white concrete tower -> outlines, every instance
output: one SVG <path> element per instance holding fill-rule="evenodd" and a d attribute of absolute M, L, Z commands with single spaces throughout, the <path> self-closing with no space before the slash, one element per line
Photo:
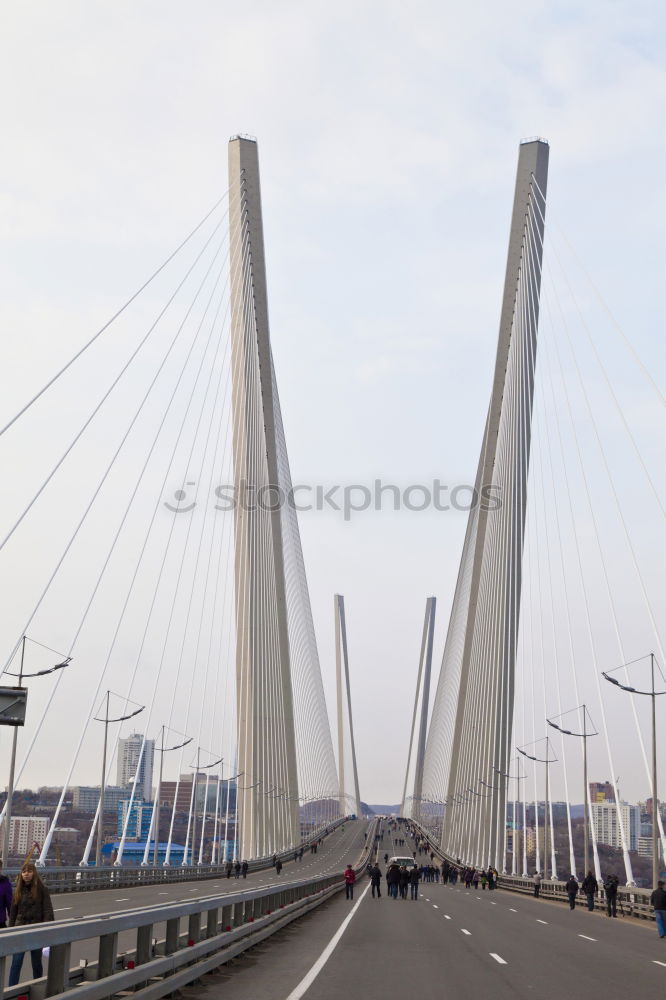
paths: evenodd
<path fill-rule="evenodd" d="M 275 385 L 269 331 L 265 261 L 257 142 L 238 135 L 229 142 L 229 205 L 231 289 L 232 384 L 234 479 L 236 490 L 235 532 L 236 657 L 239 783 L 237 797 L 237 853 L 242 858 L 260 857 L 292 846 L 300 841 L 297 771 L 284 562 L 279 447 L 276 430 L 281 424 Z"/>

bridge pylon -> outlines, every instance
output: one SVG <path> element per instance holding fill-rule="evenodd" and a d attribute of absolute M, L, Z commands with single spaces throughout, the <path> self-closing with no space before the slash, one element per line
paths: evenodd
<path fill-rule="evenodd" d="M 536 138 L 520 144 L 494 376 L 475 485 L 476 502 L 470 512 L 427 743 L 424 782 L 427 794 L 442 801 L 441 845 L 444 850 L 469 863 L 500 868 L 506 829 L 506 804 L 514 698 L 514 676 L 521 593 L 522 561 L 527 495 L 549 152 L 547 141 Z"/>
<path fill-rule="evenodd" d="M 426 602 L 426 607 L 423 628 L 413 714 L 411 727 L 409 748 L 401 806 L 401 815 L 405 816 L 408 783 L 413 749 L 414 736 L 420 693 L 421 695 L 421 709 L 412 795 L 412 804 L 410 815 L 422 824 L 423 776 L 428 718 L 436 603 L 436 597 L 429 597 Z"/>
<path fill-rule="evenodd" d="M 229 142 L 229 201 L 233 450 L 235 497 L 235 590 L 238 768 L 237 815 L 237 856 L 247 858 L 265 856 L 300 842 L 298 783 L 283 540 L 281 481 L 286 459 L 270 342 L 258 151 L 256 140 L 238 135 Z"/>
<path fill-rule="evenodd" d="M 340 808 L 342 816 L 348 813 L 349 797 L 346 792 L 345 727 L 344 720 L 347 715 L 351 754 L 354 812 L 361 817 L 361 805 L 353 728 L 347 635 L 344 599 L 343 595 L 334 595 L 335 652 L 336 656 L 336 687 L 338 742 L 338 767 Z M 343 692 L 343 672 L 344 674 L 344 695 Z"/>

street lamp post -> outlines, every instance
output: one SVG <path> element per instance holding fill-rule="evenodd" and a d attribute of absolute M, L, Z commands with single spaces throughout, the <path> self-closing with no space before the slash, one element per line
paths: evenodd
<path fill-rule="evenodd" d="M 107 690 L 105 698 L 106 704 L 103 718 L 95 717 L 95 721 L 104 722 L 104 734 L 101 777 L 99 806 L 95 863 L 97 869 L 101 866 L 101 855 L 103 843 L 104 817 L 106 782 L 106 764 L 108 740 L 108 727 L 110 723 L 127 721 L 137 715 L 144 710 L 145 706 L 140 706 L 130 713 L 119 717 L 109 718 L 109 704 L 111 691 Z"/>
<path fill-rule="evenodd" d="M 163 771 L 164 753 L 183 748 L 191 742 L 193 737 L 187 738 L 179 744 L 169 747 L 164 747 L 165 731 L 166 726 L 162 725 L 161 730 L 161 745 L 158 749 L 160 756 L 159 774 L 154 807 L 155 811 L 155 819 L 153 824 L 154 832 L 154 846 L 153 861 L 155 868 L 158 864 L 159 838 L 160 814 L 160 799 Z"/>
<path fill-rule="evenodd" d="M 197 747 L 197 761 L 194 779 L 193 798 L 192 825 L 192 845 L 191 854 L 192 862 L 194 862 L 194 855 L 196 843 L 196 815 L 197 803 L 198 781 L 198 773 L 200 768 L 205 769 L 212 768 L 220 764 L 223 759 L 222 757 L 207 765 L 200 765 L 200 756 L 201 748 Z M 203 837 L 203 825 L 202 827 L 202 839 Z M 195 863 L 201 864 L 200 860 Z"/>
<path fill-rule="evenodd" d="M 631 686 L 623 684 L 618 680 L 610 675 L 617 670 L 626 669 L 630 666 L 648 657 L 642 657 L 607 672 L 602 671 L 602 675 L 605 679 L 623 690 L 633 694 L 645 695 L 651 697 L 652 735 L 652 845 L 653 889 L 657 885 L 659 870 L 659 853 L 657 832 L 658 828 L 659 805 L 657 797 L 657 765 L 656 742 L 656 696 L 666 694 L 666 690 L 662 691 L 655 691 L 655 658 L 654 653 L 650 653 L 651 682 L 650 691 L 639 690 Z M 663 675 L 660 668 L 660 674 L 663 680 Z"/>
<path fill-rule="evenodd" d="M 583 876 L 586 877 L 590 866 L 589 855 L 589 833 L 590 825 L 588 775 L 587 744 L 587 739 L 598 734 L 597 730 L 587 731 L 587 721 L 588 711 L 586 705 L 583 704 L 555 718 L 546 720 L 549 725 L 563 734 L 582 738 L 583 748 L 584 816 L 584 861 Z M 582 732 L 575 732 L 565 728 L 555 720 L 562 719 L 567 715 L 582 710 Z"/>
<path fill-rule="evenodd" d="M 520 757 L 515 757 L 518 774 L 512 775 L 508 772 L 503 772 L 496 768 L 495 771 L 506 779 L 511 779 L 516 781 L 516 797 L 514 800 L 514 813 L 513 817 L 514 829 L 512 841 L 512 867 L 514 868 L 513 875 L 517 875 L 517 868 L 516 857 L 520 855 L 516 849 L 516 845 L 520 846 L 517 835 L 517 819 L 515 814 L 520 812 L 521 801 L 520 786 L 519 782 L 528 776 L 526 774 L 520 775 Z M 525 831 L 523 828 L 523 848 L 525 847 Z M 523 857 L 527 855 L 523 849 Z M 524 869 L 524 874 L 526 877 L 527 873 Z"/>
<path fill-rule="evenodd" d="M 13 730 L 9 777 L 4 821 L 2 862 L 4 866 L 8 866 L 10 841 L 12 803 L 14 788 L 18 727 L 14 725 Z M 26 678 L 44 676 L 55 672 L 68 666 L 72 658 L 68 656 L 62 661 L 47 669 L 28 674 L 24 673 L 25 647 L 26 641 L 30 638 L 24 634 L 21 641 L 21 650 L 20 665 L 18 674 L 7 671 L 9 676 L 18 677 L 19 681 L 18 686 L 19 690 L 23 688 L 22 682 Z M 48 650 L 59 655 L 56 650 Z M 36 644 L 42 646 L 41 642 Z"/>
<path fill-rule="evenodd" d="M 522 755 L 536 762 L 541 762 L 546 764 L 546 771 L 545 806 L 544 817 L 544 880 L 548 880 L 549 819 L 549 804 L 550 800 L 549 781 L 549 766 L 551 762 L 556 762 L 557 758 L 551 757 L 550 752 L 551 749 L 549 736 L 535 743 L 546 742 L 546 758 L 541 758 L 529 753 L 523 748 L 516 748 Z M 538 801 L 536 807 L 535 823 L 538 829 Z M 529 744 L 526 746 L 533 746 L 536 744 Z"/>

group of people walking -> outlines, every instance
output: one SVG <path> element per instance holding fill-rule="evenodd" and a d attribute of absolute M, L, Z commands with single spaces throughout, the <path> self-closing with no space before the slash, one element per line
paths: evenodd
<path fill-rule="evenodd" d="M 593 872 L 589 870 L 580 884 L 575 875 L 571 874 L 565 885 L 570 909 L 574 911 L 578 899 L 579 893 L 585 896 L 588 910 L 593 911 L 595 907 L 595 900 L 599 890 L 599 884 Z M 617 917 L 617 906 L 619 879 L 614 873 L 608 873 L 603 880 L 603 886 L 605 898 L 607 916 L 612 917 Z M 539 898 L 541 889 L 542 877 L 540 872 L 535 872 L 533 878 L 534 894 L 535 898 Z"/>
<path fill-rule="evenodd" d="M 394 863 L 387 868 L 386 879 L 388 896 L 395 899 L 408 899 L 408 893 L 413 900 L 418 899 L 418 887 L 422 874 L 422 869 L 415 863 L 410 869 L 405 865 Z M 382 874 L 379 864 L 369 865 L 368 874 L 371 880 L 371 887 L 372 897 L 381 898 L 381 890 Z"/>

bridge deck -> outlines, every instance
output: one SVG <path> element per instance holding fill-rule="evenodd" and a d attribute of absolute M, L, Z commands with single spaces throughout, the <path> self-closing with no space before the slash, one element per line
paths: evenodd
<path fill-rule="evenodd" d="M 164 903 L 189 902 L 197 898 L 255 889 L 299 878 L 342 872 L 348 861 L 355 862 L 362 850 L 367 823 L 360 821 L 350 821 L 327 836 L 315 855 L 305 852 L 302 861 L 285 863 L 280 877 L 271 868 L 248 874 L 247 879 L 221 878 L 119 889 L 60 894 L 52 897 L 56 920 L 77 920 L 88 916 L 121 912 L 136 908 Z M 75 967 L 81 959 L 97 961 L 96 941 L 83 941 L 72 946 L 71 965 Z M 134 947 L 136 934 L 128 931 L 119 935 L 118 949 L 121 953 Z M 30 959 L 28 955 L 24 960 L 21 983 L 31 978 Z M 154 935 L 158 939 L 164 937 L 164 924 L 155 924 Z M 185 932 L 187 920 L 183 919 L 181 930 Z"/>
<path fill-rule="evenodd" d="M 563 995 L 571 1000 L 625 1000 L 628 996 L 659 995 L 666 985 L 666 939 L 659 941 L 654 924 L 606 917 L 577 906 L 573 913 L 564 904 L 530 898 L 501 890 L 476 892 L 440 884 L 424 884 L 417 902 L 388 899 L 382 886 L 382 900 L 373 900 L 363 878 L 353 905 L 341 896 L 279 934 L 194 991 L 184 991 L 186 995 L 207 1000 L 300 1000 L 337 1000 L 341 997 L 389 1000 L 417 997 L 421 1000 L 477 1000 L 491 996 L 495 1000 L 561 1000 Z M 362 895 L 362 900 L 331 956 L 304 993 L 298 988 Z"/>

